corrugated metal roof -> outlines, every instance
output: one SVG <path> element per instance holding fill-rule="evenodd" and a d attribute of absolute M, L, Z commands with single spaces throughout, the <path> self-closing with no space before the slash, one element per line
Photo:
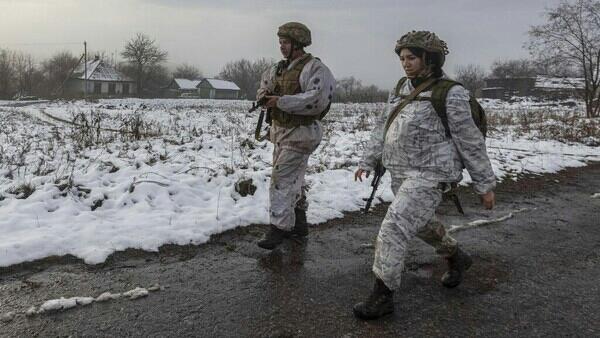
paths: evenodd
<path fill-rule="evenodd" d="M 180 89 L 184 89 L 189 90 L 196 89 L 197 85 L 203 80 L 191 80 L 180 78 L 175 78 L 173 79 Z"/>
<path fill-rule="evenodd" d="M 235 90 L 240 90 L 240 88 L 234 83 L 230 81 L 223 80 L 217 79 L 204 79 L 203 82 L 205 81 L 209 83 L 214 89 Z"/>
<path fill-rule="evenodd" d="M 106 64 L 100 59 L 96 59 L 87 61 L 87 80 L 112 81 L 133 82 L 133 80 L 122 74 L 112 67 Z M 84 80 L 86 78 L 84 75 L 85 70 L 84 66 L 84 62 L 80 62 L 72 73 L 71 78 L 80 79 Z"/>

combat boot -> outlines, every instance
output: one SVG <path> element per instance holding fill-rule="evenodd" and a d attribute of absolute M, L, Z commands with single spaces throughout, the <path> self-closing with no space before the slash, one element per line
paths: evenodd
<path fill-rule="evenodd" d="M 470 256 L 459 248 L 457 248 L 456 252 L 451 256 L 446 258 L 448 266 L 448 271 L 443 275 L 441 280 L 443 285 L 448 288 L 453 288 L 459 285 L 462 281 L 464 276 L 464 272 L 469 269 L 472 264 L 472 260 Z"/>
<path fill-rule="evenodd" d="M 376 319 L 394 312 L 393 293 L 378 277 L 375 282 L 374 288 L 371 294 L 365 302 L 357 303 L 353 308 L 354 315 L 359 318 L 365 320 Z"/>
<path fill-rule="evenodd" d="M 308 228 L 306 216 L 306 210 L 295 208 L 295 225 L 291 232 L 291 235 L 294 236 L 300 237 L 304 237 L 308 235 Z"/>
<path fill-rule="evenodd" d="M 289 236 L 289 232 L 280 229 L 273 225 L 270 225 L 270 229 L 257 244 L 260 248 L 271 250 L 277 247 L 282 242 L 285 237 Z"/>

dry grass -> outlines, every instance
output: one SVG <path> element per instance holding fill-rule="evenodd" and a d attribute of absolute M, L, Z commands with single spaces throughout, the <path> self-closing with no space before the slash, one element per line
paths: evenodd
<path fill-rule="evenodd" d="M 570 143 L 576 142 L 594 146 L 600 145 L 600 119 L 591 119 L 583 117 L 582 114 L 575 111 L 559 112 L 555 110 L 530 110 L 522 109 L 517 111 L 509 112 L 504 111 L 500 112 L 487 111 L 489 129 L 495 132 L 513 131 L 518 136 L 543 140 L 556 140 L 561 142 Z"/>

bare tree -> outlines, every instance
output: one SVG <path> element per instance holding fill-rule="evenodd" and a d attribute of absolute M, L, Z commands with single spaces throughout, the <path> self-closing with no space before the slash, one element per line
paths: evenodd
<path fill-rule="evenodd" d="M 165 66 L 157 64 L 151 67 L 144 68 L 143 75 L 144 95 L 151 97 L 159 96 L 163 94 L 161 89 L 169 84 L 171 79 L 171 75 L 169 71 Z M 125 75 L 131 78 L 136 79 L 138 69 L 136 65 L 126 62 L 122 62 L 117 65 L 117 69 Z"/>
<path fill-rule="evenodd" d="M 259 86 L 262 74 L 275 62 L 268 59 L 262 58 L 254 61 L 250 61 L 246 59 L 242 59 L 227 63 L 220 72 L 218 76 L 219 78 L 233 82 L 240 87 L 241 93 L 243 98 L 253 99 L 255 96 Z"/>
<path fill-rule="evenodd" d="M 353 102 L 354 92 L 360 89 L 362 85 L 361 81 L 356 79 L 352 76 L 340 79 L 336 83 L 336 87 L 335 96 L 339 102 Z"/>
<path fill-rule="evenodd" d="M 40 95 L 41 85 L 43 81 L 43 75 L 35 66 L 32 56 L 24 53 L 17 53 L 14 59 L 16 86 L 17 92 L 23 95 Z"/>
<path fill-rule="evenodd" d="M 184 63 L 184 64 L 179 65 L 173 73 L 173 77 L 176 78 L 182 78 L 190 80 L 198 79 L 198 78 L 202 77 L 202 73 L 201 72 L 197 67 Z"/>
<path fill-rule="evenodd" d="M 492 78 L 509 78 L 534 77 L 538 75 L 542 75 L 558 77 L 578 77 L 580 75 L 576 68 L 571 65 L 557 63 L 556 60 L 538 57 L 537 59 L 516 59 L 498 60 L 493 63 L 491 67 L 491 72 L 489 76 Z"/>
<path fill-rule="evenodd" d="M 533 77 L 540 74 L 546 74 L 546 72 L 542 71 L 538 66 L 533 60 L 525 59 L 511 59 L 509 60 L 498 60 L 493 63 L 491 67 L 491 72 L 490 77 L 495 78 L 508 78 L 529 77 Z"/>
<path fill-rule="evenodd" d="M 336 81 L 336 86 L 334 98 L 334 102 L 385 102 L 388 96 L 388 92 L 380 89 L 374 85 L 367 86 L 363 86 L 361 81 L 351 76 L 350 77 L 342 78 Z"/>
<path fill-rule="evenodd" d="M 161 95 L 161 89 L 169 84 L 170 79 L 171 81 L 169 70 L 164 66 L 160 65 L 156 65 L 147 69 L 145 77 L 146 89 L 154 96 Z"/>
<path fill-rule="evenodd" d="M 584 97 L 587 117 L 598 117 L 600 112 L 599 96 L 600 80 L 600 0 L 577 0 L 570 2 L 564 0 L 556 8 L 546 10 L 546 23 L 538 26 L 532 26 L 529 32 L 530 39 L 528 44 L 531 54 L 541 59 L 551 60 L 555 64 L 560 64 L 564 66 L 574 66 L 579 69 L 585 81 Z"/>
<path fill-rule="evenodd" d="M 5 98 L 11 98 L 14 93 L 14 80 L 15 76 L 14 65 L 14 52 L 8 50 L 2 49 L 0 52 L 0 97 Z"/>
<path fill-rule="evenodd" d="M 481 66 L 473 64 L 469 64 L 465 65 L 460 65 L 456 67 L 456 80 L 459 82 L 474 95 L 477 97 L 481 97 L 481 90 L 484 86 L 485 82 L 484 80 L 486 76 L 484 69 Z"/>
<path fill-rule="evenodd" d="M 76 57 L 69 51 L 63 51 L 55 54 L 49 59 L 42 62 L 42 70 L 46 79 L 45 84 L 47 94 L 58 94 L 58 92 L 71 72 L 77 65 L 80 59 Z"/>
<path fill-rule="evenodd" d="M 152 67 L 159 66 L 167 59 L 168 52 L 162 50 L 156 45 L 155 41 L 144 34 L 138 33 L 135 37 L 130 40 L 125 46 L 123 51 L 121 52 L 121 56 L 127 60 L 132 66 L 133 76 L 136 80 L 138 91 L 138 93 L 142 93 L 145 77 L 152 72 Z"/>

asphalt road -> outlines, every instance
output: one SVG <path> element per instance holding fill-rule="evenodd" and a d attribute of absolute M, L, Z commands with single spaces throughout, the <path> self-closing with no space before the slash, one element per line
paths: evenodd
<path fill-rule="evenodd" d="M 600 163 L 581 168 L 566 170 L 558 174 L 532 177 L 501 184 L 497 190 L 498 207 L 493 213 L 482 211 L 475 196 L 466 190 L 460 195 L 467 212 L 467 218 L 458 216 L 452 205 L 446 202 L 440 210 L 450 225 L 477 219 L 496 219 L 516 210 L 522 211 L 504 221 L 456 232 L 454 236 L 475 260 L 462 285 L 452 291 L 442 287 L 439 280 L 445 268 L 443 260 L 417 239 L 412 243 L 402 286 L 395 294 L 396 313 L 381 320 L 365 323 L 352 317 L 351 306 L 368 295 L 373 281 L 370 269 L 373 256 L 373 243 L 386 206 L 380 206 L 371 214 L 349 213 L 345 217 L 312 228 L 307 243 L 287 242 L 272 253 L 258 248 L 255 243 L 266 227 L 252 226 L 216 236 L 207 244 L 199 246 L 164 246 L 158 254 L 132 250 L 115 254 L 104 264 L 90 267 L 72 257 L 59 257 L 0 269 L 0 315 L 13 311 L 20 312 L 54 297 L 97 296 L 106 291 L 121 292 L 158 283 L 164 288 L 137 300 L 122 299 L 28 317 L 21 315 L 0 323 L 0 336 L 60 336 L 227 337 L 351 337 L 484 336 L 495 337 L 600 336 L 600 199 L 591 198 L 592 194 L 600 192 Z"/>

